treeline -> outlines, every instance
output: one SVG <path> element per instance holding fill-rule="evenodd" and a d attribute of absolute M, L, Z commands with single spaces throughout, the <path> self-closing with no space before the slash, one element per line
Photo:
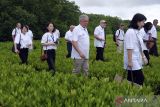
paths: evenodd
<path fill-rule="evenodd" d="M 16 23 L 19 22 L 29 25 L 35 36 L 35 38 L 40 38 L 41 36 L 44 32 L 45 26 L 49 21 L 53 21 L 56 25 L 56 26 L 60 31 L 62 35 L 63 35 L 68 28 L 69 25 L 78 23 L 78 18 L 81 13 L 78 6 L 73 2 L 70 2 L 66 0 L 0 0 L 0 35 L 3 36 L 11 36 L 12 29 L 14 28 Z"/>
<path fill-rule="evenodd" d="M 78 6 L 73 2 L 72 2 L 65 0 L 0 0 L 0 40 L 5 39 L 11 39 L 11 33 L 17 22 L 21 22 L 20 23 L 29 25 L 34 34 L 34 38 L 39 40 L 44 32 L 44 31 L 46 23 L 50 22 L 51 21 L 55 23 L 56 27 L 60 30 L 61 34 L 62 37 L 68 29 L 71 24 L 76 25 L 77 25 L 79 20 L 78 19 L 79 15 L 82 14 Z M 127 26 L 129 21 L 123 21 L 119 18 L 117 17 L 113 17 L 109 16 L 92 14 L 88 14 L 90 18 L 90 23 L 88 27 L 90 34 L 93 34 L 94 29 L 99 23 L 100 19 L 105 19 L 107 22 L 107 33 L 112 33 L 116 29 L 119 24 L 119 23 L 124 22 Z"/>

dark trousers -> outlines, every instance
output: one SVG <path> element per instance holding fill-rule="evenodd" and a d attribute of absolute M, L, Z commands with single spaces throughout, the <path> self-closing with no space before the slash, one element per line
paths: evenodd
<path fill-rule="evenodd" d="M 67 49 L 68 53 L 66 57 L 68 58 L 71 57 L 72 45 L 72 43 L 71 42 L 67 42 Z"/>
<path fill-rule="evenodd" d="M 144 75 L 141 69 L 139 70 L 132 70 L 134 71 L 128 70 L 128 73 L 127 80 L 132 82 L 133 81 L 135 83 L 140 84 L 138 85 L 143 85 L 144 79 Z M 134 79 L 132 79 L 132 78 L 133 78 Z"/>
<path fill-rule="evenodd" d="M 45 50 L 45 53 L 47 53 L 47 61 L 49 69 L 50 70 L 56 71 L 55 70 L 55 60 L 56 54 L 54 49 L 50 49 L 52 50 Z"/>
<path fill-rule="evenodd" d="M 97 51 L 96 49 L 96 60 L 99 60 L 104 61 L 104 57 L 103 52 L 104 54 L 104 48 L 100 47 L 96 47 Z"/>
<path fill-rule="evenodd" d="M 149 65 L 150 58 L 148 50 L 144 50 L 143 52 L 145 55 L 148 61 L 148 64 L 146 65 Z"/>
<path fill-rule="evenodd" d="M 19 57 L 20 57 L 22 64 L 28 64 L 28 48 L 22 48 L 24 49 L 20 49 Z"/>
<path fill-rule="evenodd" d="M 158 51 L 157 45 L 157 41 L 154 37 L 154 46 L 150 49 L 149 54 L 152 55 L 159 57 L 157 56 L 159 56 Z"/>

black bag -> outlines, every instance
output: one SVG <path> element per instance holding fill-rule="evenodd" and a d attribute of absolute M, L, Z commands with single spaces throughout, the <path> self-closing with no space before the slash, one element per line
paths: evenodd
<path fill-rule="evenodd" d="M 17 50 L 20 51 L 21 44 L 20 43 L 21 39 L 21 35 L 20 34 L 20 39 L 18 44 L 16 44 Z M 15 48 L 14 43 L 12 47 L 12 52 L 15 53 Z"/>

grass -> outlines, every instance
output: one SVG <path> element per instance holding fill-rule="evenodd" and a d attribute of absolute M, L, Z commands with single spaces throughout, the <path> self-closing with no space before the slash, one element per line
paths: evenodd
<path fill-rule="evenodd" d="M 62 106 L 71 107 L 94 107 L 115 107 L 115 101 L 116 97 L 121 96 L 152 96 L 158 91 L 158 87 L 160 83 L 160 75 L 159 71 L 160 67 L 160 58 L 155 57 L 151 57 L 151 62 L 154 67 L 144 67 L 143 71 L 145 76 L 145 85 L 141 88 L 135 86 L 133 87 L 126 81 L 120 84 L 113 81 L 115 74 L 119 74 L 121 75 L 125 72 L 123 68 L 123 54 L 116 54 L 116 47 L 112 39 L 111 35 L 107 35 L 107 46 L 105 50 L 105 56 L 108 60 L 108 62 L 93 62 L 95 58 L 96 51 L 93 45 L 93 37 L 91 37 L 91 43 L 89 67 L 89 72 L 90 74 L 88 78 L 83 77 L 83 75 L 76 75 L 72 74 L 73 64 L 72 59 L 66 59 L 65 57 L 67 53 L 65 40 L 62 38 L 58 47 L 56 54 L 56 67 L 57 71 L 54 77 L 50 72 L 46 71 L 48 67 L 46 62 L 41 62 L 40 59 L 41 48 L 40 41 L 34 41 L 37 48 L 29 53 L 29 65 L 19 65 L 20 61 L 18 55 L 11 53 L 12 42 L 8 42 L 0 43 L 0 90 L 0 107 L 20 107 L 24 106 L 29 107 L 58 107 Z M 158 47 L 160 51 L 160 41 L 158 41 Z M 142 107 L 142 105 L 138 105 L 140 106 L 135 107 Z"/>

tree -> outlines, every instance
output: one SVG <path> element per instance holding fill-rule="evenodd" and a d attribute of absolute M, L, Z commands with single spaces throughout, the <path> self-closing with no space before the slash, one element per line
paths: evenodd
<path fill-rule="evenodd" d="M 45 24 L 51 21 L 54 22 L 57 27 L 60 30 L 62 37 L 64 34 L 68 29 L 71 23 L 72 24 L 77 24 L 79 15 L 81 13 L 78 6 L 73 2 L 70 2 L 66 0 L 0 0 L 0 11 L 1 9 L 0 16 L 0 36 L 10 37 L 12 30 L 15 26 L 17 22 L 22 22 L 20 23 L 29 25 L 35 36 L 35 38 L 41 38 L 42 34 L 44 33 L 44 29 L 46 28 Z"/>

